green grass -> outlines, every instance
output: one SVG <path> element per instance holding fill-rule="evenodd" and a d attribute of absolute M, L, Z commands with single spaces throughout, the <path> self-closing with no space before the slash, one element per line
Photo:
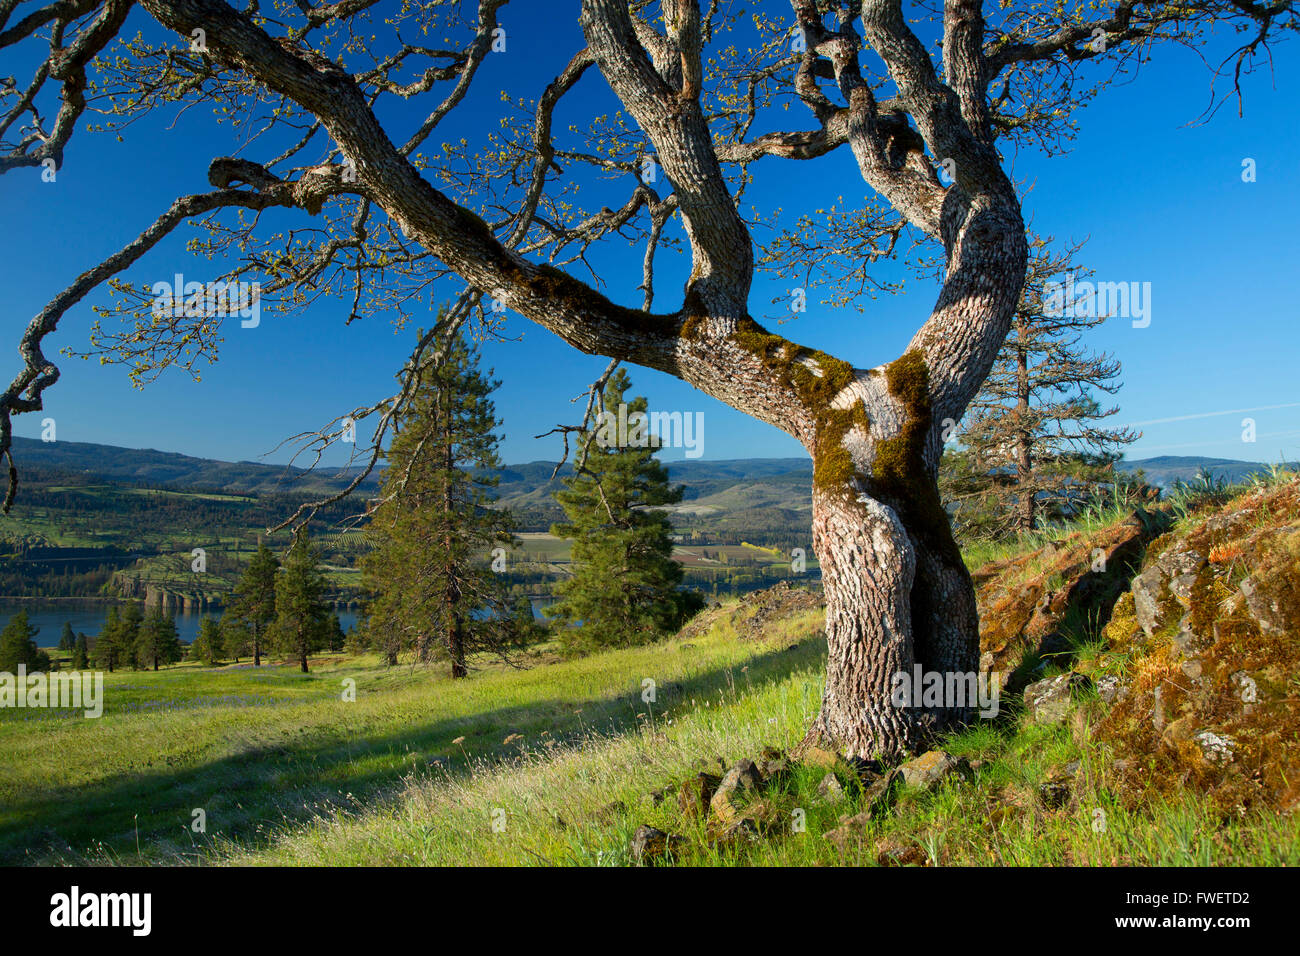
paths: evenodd
<path fill-rule="evenodd" d="M 1300 860 L 1300 819 L 1276 817 L 1212 818 L 1191 795 L 1177 802 L 1126 810 L 1108 798 L 1105 751 L 1078 743 L 1066 728 L 1021 727 L 1011 711 L 951 738 L 946 749 L 983 761 L 972 783 L 901 795 L 895 812 L 874 824 L 861 844 L 841 851 L 823 837 L 853 805 L 821 806 L 815 796 L 822 772 L 800 769 L 778 807 L 784 816 L 802 809 L 807 828 L 738 848 L 715 847 L 699 822 L 683 816 L 672 797 L 657 803 L 648 795 L 693 775 L 706 762 L 756 756 L 765 745 L 787 748 L 800 738 L 819 702 L 825 650 L 814 611 L 779 622 L 763 642 L 743 642 L 723 624 L 700 636 L 518 670 L 489 667 L 458 683 L 427 669 L 387 668 L 370 658 L 325 661 L 307 676 L 285 667 L 207 669 L 189 665 L 162 672 L 109 675 L 105 716 L 97 720 L 0 710 L 0 862 L 45 862 L 272 864 L 624 865 L 635 828 L 644 822 L 689 838 L 676 862 L 685 865 L 806 865 L 875 862 L 876 840 L 913 839 L 933 862 L 946 864 L 1269 865 Z M 1035 796 L 1055 768 L 1082 759 L 1089 778 L 1066 808 L 1048 809 Z M 341 700 L 343 678 L 357 680 L 356 702 Z M 189 829 L 195 808 L 206 811 L 207 833 Z M 643 679 L 656 681 L 656 703 L 642 701 Z M 1003 803 L 1013 808 L 990 823 L 990 812 Z M 1101 809 L 1106 828 L 1093 828 Z"/>
<path fill-rule="evenodd" d="M 140 859 L 167 859 L 205 847 L 206 841 L 188 830 L 195 807 L 207 813 L 208 832 L 255 847 L 275 828 L 322 812 L 333 813 L 398 790 L 404 779 L 443 762 L 454 773 L 520 752 L 520 742 L 503 743 L 517 733 L 527 748 L 635 730 L 643 721 L 662 719 L 664 707 L 704 706 L 716 694 L 801 667 L 813 674 L 821 667 L 815 638 L 789 653 L 714 637 L 611 653 L 523 670 L 493 668 L 456 683 L 429 669 L 387 668 L 372 658 L 338 660 L 303 676 L 290 667 L 207 669 L 189 665 L 152 673 L 106 674 L 104 716 L 93 720 L 58 712 L 1 710 L 0 721 L 0 861 L 96 858 L 131 860 Z M 642 679 L 649 677 L 658 683 L 658 710 L 641 703 Z M 356 702 L 342 701 L 343 678 L 356 680 Z"/>

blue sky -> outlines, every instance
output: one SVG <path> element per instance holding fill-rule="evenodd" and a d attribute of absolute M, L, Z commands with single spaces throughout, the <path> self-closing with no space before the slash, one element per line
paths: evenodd
<path fill-rule="evenodd" d="M 1091 345 L 1114 353 L 1125 365 L 1119 419 L 1145 432 L 1128 457 L 1172 454 L 1267 460 L 1300 455 L 1300 390 L 1294 365 L 1300 342 L 1294 286 L 1297 159 L 1300 147 L 1292 100 L 1300 66 L 1293 44 L 1274 49 L 1273 71 L 1248 76 L 1244 118 L 1229 104 L 1207 126 L 1187 127 L 1207 105 L 1209 76 L 1193 51 L 1161 48 L 1135 79 L 1113 86 L 1083 112 L 1081 134 L 1064 157 L 1025 153 L 1012 157 L 1015 177 L 1032 188 L 1025 205 L 1036 231 L 1065 240 L 1091 237 L 1080 258 L 1104 280 L 1151 282 L 1152 322 L 1142 330 L 1115 319 L 1092 334 Z M 265 317 L 258 329 L 229 328 L 219 362 L 197 384 L 176 370 L 141 391 L 132 389 L 124 369 L 60 356 L 63 378 L 47 392 L 45 415 L 16 417 L 15 434 L 38 438 L 42 416 L 56 418 L 59 439 L 153 448 L 215 458 L 284 461 L 287 453 L 267 454 L 287 437 L 391 393 L 394 373 L 413 344 L 415 324 L 401 333 L 378 319 L 343 327 L 347 304 L 333 299 L 290 318 Z M 232 150 L 204 116 L 154 117 L 128 130 L 124 142 L 78 132 L 55 183 L 41 183 L 38 170 L 0 176 L 0 256 L 7 295 L 9 339 L 0 369 L 6 380 L 19 368 L 15 348 L 22 325 L 75 276 L 138 234 L 177 195 L 205 190 L 207 161 Z M 512 316 L 506 330 L 519 340 L 484 344 L 484 356 L 503 383 L 496 400 L 504 425 L 503 457 L 511 463 L 559 457 L 559 440 L 533 438 L 561 422 L 574 423 L 582 406 L 570 403 L 605 366 L 522 319 Z M 439 133 L 444 140 L 479 134 L 499 109 L 499 89 L 534 98 L 580 43 L 576 18 L 553 18 L 531 6 L 503 10 L 509 49 L 490 58 L 470 97 Z M 934 302 L 934 286 L 909 281 L 906 294 L 875 300 L 861 313 L 817 306 L 781 328 L 783 334 L 866 367 L 895 358 Z M 631 367 L 634 387 L 658 409 L 703 412 L 705 459 L 803 455 L 798 443 L 665 375 Z M 763 160 L 747 200 L 792 211 L 865 195 L 847 150 L 812 164 Z M 187 257 L 184 228 L 125 274 L 133 281 L 210 277 L 214 267 Z M 639 304 L 639 258 L 621 249 L 596 257 L 612 299 Z M 86 346 L 93 302 L 107 302 L 106 292 L 69 311 L 46 349 Z M 614 104 L 594 71 L 559 118 L 568 124 Z M 658 305 L 675 309 L 688 264 L 669 255 L 659 260 Z M 760 321 L 774 312 L 769 300 L 796 283 L 760 276 L 750 308 Z M 1240 164 L 1247 156 L 1257 162 L 1257 181 L 1243 183 Z M 1256 442 L 1242 442 L 1242 418 L 1255 419 Z M 791 109 L 794 126 L 808 128 L 811 119 Z M 405 133 L 425 104 L 399 120 Z M 149 26 L 138 10 L 127 28 Z"/>

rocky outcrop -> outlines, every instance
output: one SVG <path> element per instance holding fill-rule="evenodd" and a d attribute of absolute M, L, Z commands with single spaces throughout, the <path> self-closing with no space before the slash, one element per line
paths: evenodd
<path fill-rule="evenodd" d="M 806 612 L 818 612 L 826 605 L 822 594 L 798 587 L 787 581 L 781 581 L 769 588 L 745 595 L 737 603 L 712 607 L 696 615 L 679 634 L 683 638 L 698 637 L 719 624 L 728 625 L 741 640 L 763 640 L 787 636 L 799 637 L 804 635 L 785 635 L 785 628 L 772 626 L 790 622 L 797 623 L 800 616 Z M 818 633 L 821 628 L 819 623 L 811 623 L 807 633 Z"/>
<path fill-rule="evenodd" d="M 981 633 L 981 670 L 997 677 L 1003 690 L 1019 691 L 1035 677 L 1040 661 L 1069 651 L 1080 626 L 1096 628 L 1105 622 L 1118 597 L 1126 591 L 1139 564 L 1145 544 L 1152 539 L 1166 520 L 1164 515 L 1137 509 L 1125 521 L 1086 533 L 1075 532 L 1038 549 L 986 565 L 974 572 Z"/>
<path fill-rule="evenodd" d="M 1191 788 L 1204 793 L 1223 811 L 1239 813 L 1257 805 L 1285 811 L 1300 807 L 1300 702 L 1293 690 L 1300 677 L 1300 481 L 1261 488 L 1213 511 L 1195 516 L 1154 542 L 1128 594 L 1121 596 L 1104 631 L 1114 696 L 1096 732 L 1122 757 L 1124 791 L 1135 801 L 1152 791 L 1175 793 Z"/>

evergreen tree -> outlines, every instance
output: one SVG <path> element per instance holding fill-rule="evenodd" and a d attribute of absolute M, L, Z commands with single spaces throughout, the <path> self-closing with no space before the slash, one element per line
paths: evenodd
<path fill-rule="evenodd" d="M 337 613 L 331 613 L 327 624 L 325 648 L 332 652 L 338 652 L 344 649 L 346 636 Z"/>
<path fill-rule="evenodd" d="M 534 613 L 532 603 L 527 595 L 520 595 L 514 602 L 510 615 L 510 634 L 513 645 L 521 649 L 540 642 L 547 636 L 548 629 L 538 621 Z"/>
<path fill-rule="evenodd" d="M 206 615 L 201 621 L 198 631 L 189 649 L 189 659 L 212 665 L 218 663 L 222 655 L 222 638 L 221 629 L 216 621 Z"/>
<path fill-rule="evenodd" d="M 394 664 L 400 652 L 411 650 L 419 661 L 448 658 L 453 678 L 466 677 L 468 656 L 483 649 L 503 654 L 510 643 L 504 576 L 493 571 L 492 548 L 513 546 L 512 515 L 495 507 L 491 492 L 498 482 L 497 421 L 490 394 L 500 384 L 478 370 L 478 352 L 460 334 L 443 343 L 436 358 L 421 373 L 412 397 L 397 419 L 380 496 L 372 511 L 369 534 L 376 547 L 362 562 L 367 584 L 374 597 L 368 605 L 369 640 Z"/>
<path fill-rule="evenodd" d="M 135 652 L 145 614 L 142 606 L 139 602 L 131 601 L 122 609 L 119 621 L 119 632 L 118 637 L 120 660 L 121 664 L 128 664 L 134 669 L 141 669 L 145 666 Z"/>
<path fill-rule="evenodd" d="M 65 652 L 69 652 L 73 651 L 75 644 L 75 636 L 70 623 L 65 621 L 63 625 L 60 640 L 58 646 L 58 650 Z"/>
<path fill-rule="evenodd" d="M 177 662 L 182 659 L 183 651 L 175 622 L 160 607 L 153 609 L 145 616 L 138 629 L 138 635 L 134 646 L 135 658 L 140 667 L 159 670 L 160 664 Z"/>
<path fill-rule="evenodd" d="M 76 670 L 84 670 L 88 668 L 89 664 L 89 660 L 88 639 L 86 634 L 82 633 L 78 633 L 74 647 L 71 666 Z"/>
<path fill-rule="evenodd" d="M 225 614 L 220 620 L 218 625 L 220 633 L 220 644 L 223 654 L 235 663 L 239 663 L 240 658 L 248 656 L 252 646 L 252 635 L 251 628 L 234 618 L 229 614 Z"/>
<path fill-rule="evenodd" d="M 1120 362 L 1107 354 L 1089 351 L 1080 341 L 1084 334 L 1104 321 L 1090 296 L 1068 301 L 1061 290 L 1091 274 L 1075 265 L 1078 246 L 1056 253 L 1041 238 L 1034 243 L 1019 307 L 993 368 L 963 419 L 958 448 L 947 450 L 941 474 L 944 496 L 960 530 L 982 536 L 1031 531 L 1041 520 L 1066 517 L 1086 499 L 1122 481 L 1113 468 L 1124 447 L 1140 436 L 1126 427 L 1109 427 L 1101 421 L 1119 412 L 1117 406 L 1103 407 L 1095 393 L 1115 394 L 1120 386 Z"/>
<path fill-rule="evenodd" d="M 299 662 L 302 673 L 308 673 L 308 655 L 322 648 L 328 639 L 328 609 L 324 600 L 326 582 L 317 568 L 318 556 L 304 528 L 300 528 L 296 534 L 276 581 L 275 600 L 276 615 L 266 633 L 269 643 L 280 653 Z"/>
<path fill-rule="evenodd" d="M 669 486 L 666 468 L 655 458 L 656 444 L 645 423 L 646 398 L 625 399 L 631 381 L 621 368 L 605 384 L 602 418 L 594 432 L 581 432 L 576 472 L 555 495 L 569 520 L 553 525 L 551 534 L 572 540 L 572 576 L 557 586 L 558 602 L 544 612 L 564 625 L 561 637 L 570 651 L 645 643 L 674 632 L 690 612 L 700 606 L 699 596 L 678 591 L 683 574 L 681 566 L 672 559 L 671 523 L 656 507 L 681 501 L 683 488 Z M 619 434 L 621 421 L 627 421 L 626 435 Z"/>
<path fill-rule="evenodd" d="M 96 640 L 91 656 L 96 667 L 111 672 L 120 666 L 136 664 L 133 653 L 142 614 L 137 602 L 130 602 L 124 607 L 110 606 L 107 611 L 105 624 Z"/>
<path fill-rule="evenodd" d="M 122 657 L 119 639 L 120 627 L 120 612 L 118 606 L 111 606 L 107 609 L 105 622 L 100 631 L 91 654 L 96 667 L 111 672 L 122 662 Z"/>
<path fill-rule="evenodd" d="M 233 599 L 222 622 L 229 620 L 231 625 L 242 626 L 246 631 L 254 666 L 260 666 L 267 630 L 276 618 L 276 585 L 280 562 L 266 544 L 260 544 L 258 550 L 244 570 L 234 590 Z"/>
<path fill-rule="evenodd" d="M 44 672 L 50 669 L 51 662 L 48 654 L 37 646 L 35 639 L 39 632 L 39 628 L 31 624 L 26 610 L 21 610 L 12 615 L 0 635 L 0 672 L 16 674 L 18 666 L 23 665 L 28 672 Z"/>

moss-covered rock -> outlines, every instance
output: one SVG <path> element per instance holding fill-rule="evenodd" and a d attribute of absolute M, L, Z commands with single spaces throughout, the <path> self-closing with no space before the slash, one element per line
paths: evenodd
<path fill-rule="evenodd" d="M 1158 553 L 1150 555 L 1129 596 L 1119 602 L 1103 635 L 1132 680 L 1130 692 L 1116 702 L 1098 728 L 1098 736 L 1125 757 L 1122 787 L 1129 800 L 1191 788 L 1204 792 L 1223 812 L 1240 813 L 1258 806 L 1288 811 L 1300 806 L 1300 700 L 1294 690 L 1300 679 L 1300 482 L 1294 481 L 1247 494 L 1213 513 L 1199 515 L 1189 526 L 1159 542 Z"/>

